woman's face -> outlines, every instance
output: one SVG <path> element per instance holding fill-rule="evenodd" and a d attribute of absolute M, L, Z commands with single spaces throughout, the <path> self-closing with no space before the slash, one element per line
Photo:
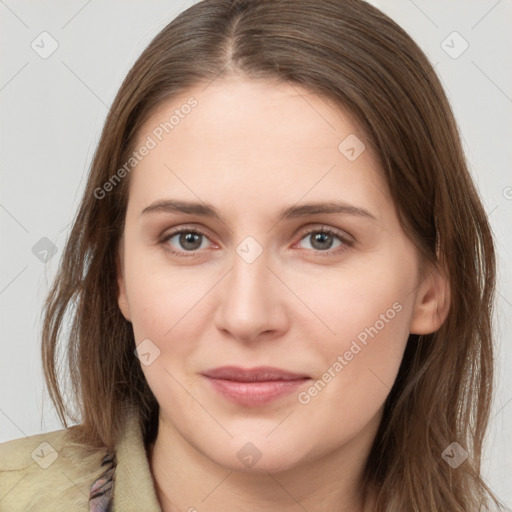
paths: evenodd
<path fill-rule="evenodd" d="M 251 471 L 286 469 L 328 454 L 364 450 L 375 436 L 383 404 L 396 377 L 409 333 L 427 331 L 417 250 L 401 229 L 386 185 L 363 133 L 351 118 L 320 97 L 296 85 L 238 78 L 197 86 L 160 107 L 139 132 L 137 162 L 130 174 L 129 200 L 120 254 L 119 304 L 125 317 L 132 323 L 144 375 L 160 405 L 160 428 L 221 466 Z M 246 370 L 264 366 L 292 373 L 292 381 L 277 373 L 260 372 L 252 384 L 244 374 L 218 374 L 216 379 L 204 375 L 212 370 L 228 366 Z"/>

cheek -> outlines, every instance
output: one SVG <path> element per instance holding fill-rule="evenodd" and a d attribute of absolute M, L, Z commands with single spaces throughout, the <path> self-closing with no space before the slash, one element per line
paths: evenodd
<path fill-rule="evenodd" d="M 325 275 L 303 290 L 304 294 L 331 333 L 324 329 L 323 341 L 333 339 L 327 344 L 336 350 L 349 349 L 346 342 L 356 339 L 362 344 L 371 339 L 388 340 L 391 344 L 398 334 L 404 334 L 404 325 L 408 324 L 413 296 L 415 268 L 408 261 L 388 256 L 370 262 L 362 261 Z"/>
<path fill-rule="evenodd" d="M 204 299 L 212 285 L 212 277 L 205 272 L 201 274 L 196 270 L 193 276 L 182 268 L 172 267 L 160 258 L 151 257 L 147 250 L 138 252 L 135 249 L 125 263 L 127 292 L 136 347 L 143 342 L 154 358 L 149 366 L 142 364 L 142 369 L 151 388 L 159 399 L 164 400 L 172 395 L 176 400 L 175 392 L 179 392 L 180 386 L 176 386 L 172 376 L 178 379 L 181 384 L 187 384 L 194 373 L 194 355 L 202 338 L 201 330 L 204 326 L 203 318 L 209 318 L 205 311 L 208 302 Z"/>
<path fill-rule="evenodd" d="M 408 337 L 413 305 L 413 295 L 415 266 L 398 256 L 371 266 L 366 265 L 358 270 L 354 267 L 345 273 L 336 275 L 323 289 L 323 293 L 315 293 L 317 311 L 323 312 L 322 318 L 332 332 L 316 338 L 315 352 L 320 355 L 318 369 L 314 382 L 298 399 L 305 406 L 325 411 L 326 429 L 334 428 L 333 436 L 339 422 L 339 414 L 345 412 L 343 420 L 348 432 L 355 431 L 372 418 L 382 406 L 396 378 Z"/>
<path fill-rule="evenodd" d="M 346 441 L 359 432 L 367 425 L 372 424 L 379 414 L 396 378 L 408 337 L 407 320 L 408 310 L 395 302 L 395 308 L 376 308 L 376 311 L 383 311 L 385 320 L 375 316 L 370 309 L 366 310 L 366 321 L 360 322 L 364 312 L 359 313 L 358 318 L 352 317 L 346 327 L 340 325 L 336 342 L 325 344 L 321 350 L 323 364 L 318 366 L 319 370 L 314 376 L 310 386 L 296 397 L 303 408 L 301 416 L 306 420 L 313 415 L 316 419 L 317 427 L 329 441 L 335 444 L 342 440 Z"/>
<path fill-rule="evenodd" d="M 132 323 L 136 345 L 145 348 L 139 351 L 139 357 L 141 361 L 141 368 L 148 384 L 160 404 L 182 404 L 185 409 L 193 406 L 190 396 L 183 392 L 183 387 L 190 388 L 193 374 L 192 357 L 197 348 L 196 340 L 202 338 L 191 320 L 201 314 L 202 304 L 199 300 L 206 290 L 202 291 L 200 286 L 191 286 L 191 280 L 178 270 L 144 264 L 142 257 L 138 260 L 134 257 L 132 267 L 128 264 L 126 268 L 131 272 L 127 287 Z M 143 353 L 150 353 L 150 364 L 144 364 Z"/>
<path fill-rule="evenodd" d="M 157 340 L 163 340 L 180 320 L 199 300 L 202 287 L 191 283 L 190 275 L 178 267 L 174 267 L 165 263 L 165 259 L 156 253 L 157 248 L 151 248 L 137 247 L 134 243 L 125 260 L 125 269 L 126 287 L 132 322 L 136 340 L 148 337 L 153 337 Z M 200 283 L 201 279 L 193 280 Z"/>
<path fill-rule="evenodd" d="M 411 314 L 411 304 L 396 294 L 391 293 L 386 296 L 374 296 L 363 301 L 349 301 L 340 299 L 336 307 L 331 308 L 330 323 L 331 330 L 335 333 L 330 336 L 323 336 L 314 347 L 321 355 L 322 363 L 318 377 L 329 380 L 329 375 L 344 375 L 339 381 L 345 380 L 344 387 L 364 389 L 369 379 L 381 380 L 385 387 L 391 388 L 397 372 L 409 334 L 409 326 Z"/>

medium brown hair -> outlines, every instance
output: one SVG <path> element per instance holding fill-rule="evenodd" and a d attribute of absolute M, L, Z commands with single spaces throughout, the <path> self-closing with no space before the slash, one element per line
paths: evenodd
<path fill-rule="evenodd" d="M 361 0 L 203 0 L 183 12 L 158 34 L 131 68 L 110 109 L 91 167 L 85 191 L 62 258 L 60 270 L 46 302 L 42 341 L 44 374 L 51 398 L 65 427 L 67 417 L 81 424 L 73 429 L 77 442 L 114 449 L 128 406 L 137 408 L 146 442 L 155 439 L 159 406 L 145 379 L 138 359 L 134 355 L 135 342 L 131 324 L 122 316 L 117 301 L 116 258 L 123 229 L 128 195 L 129 175 L 100 199 L 95 193 L 129 159 L 141 127 L 159 105 L 191 87 L 236 74 L 252 79 L 277 79 L 301 86 L 333 102 L 359 122 L 377 155 L 404 230 L 417 247 L 424 262 L 448 275 L 451 297 L 450 311 L 442 327 L 430 335 L 410 335 L 398 376 L 387 399 L 380 427 L 367 462 L 363 490 L 368 504 L 380 512 L 394 510 L 478 511 L 490 497 L 498 504 L 481 477 L 481 457 L 493 386 L 493 352 L 492 321 L 495 287 L 495 254 L 490 226 L 467 167 L 454 117 L 442 86 L 426 56 L 403 29 L 380 11 Z M 59 341 L 66 316 L 71 313 L 71 327 L 65 336 L 67 366 L 72 385 L 72 403 L 79 406 L 79 417 L 75 417 L 61 391 L 58 373 Z M 454 470 L 440 456 L 454 440 L 468 451 L 470 458 Z"/>

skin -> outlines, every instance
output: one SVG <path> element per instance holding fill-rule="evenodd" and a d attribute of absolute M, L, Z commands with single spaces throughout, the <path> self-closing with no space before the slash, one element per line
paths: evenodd
<path fill-rule="evenodd" d="M 299 511 L 362 511 L 360 485 L 362 470 L 378 427 L 384 403 L 397 374 L 409 333 L 424 334 L 437 330 L 446 317 L 450 297 L 445 278 L 435 272 L 422 279 L 419 252 L 403 231 L 374 154 L 354 119 L 327 100 L 294 84 L 236 77 L 199 85 L 160 105 L 140 131 L 138 145 L 192 95 L 199 103 L 131 172 L 128 207 L 118 262 L 119 306 L 126 319 L 132 322 L 137 345 L 148 337 L 161 353 L 148 366 L 141 365 L 147 380 L 160 405 L 159 432 L 148 458 L 163 511 Z M 312 377 L 298 390 L 264 406 L 250 407 L 231 403 L 213 389 L 200 372 L 224 365 L 251 367 L 269 365 Z M 307 391 L 350 347 L 352 342 L 397 302 L 402 308 L 306 405 L 299 402 L 298 391 Z M 375 218 L 346 214 L 318 214 L 278 221 L 279 210 L 292 205 L 338 200 L 368 210 Z M 164 211 L 140 213 L 155 201 L 171 199 L 213 204 L 224 220 Z M 355 161 L 348 160 L 337 145 L 353 133 L 367 146 Z M 261 245 L 262 253 L 250 264 L 237 253 L 236 248 L 249 235 Z M 195 246 L 180 244 L 179 234 L 162 241 L 172 228 L 204 231 Z M 250 441 L 263 456 L 253 467 L 246 467 L 236 455 Z M 353 244 L 334 238 L 315 244 L 315 232 L 323 227 L 332 229 Z M 185 252 L 195 252 L 195 257 L 172 255 L 167 249 Z"/>

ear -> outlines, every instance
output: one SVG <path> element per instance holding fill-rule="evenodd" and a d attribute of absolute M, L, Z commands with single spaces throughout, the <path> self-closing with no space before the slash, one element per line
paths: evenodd
<path fill-rule="evenodd" d="M 440 270 L 436 269 L 430 269 L 420 284 L 417 295 L 410 327 L 410 333 L 419 335 L 432 333 L 438 330 L 444 322 L 448 314 L 450 307 L 450 289 L 448 275 Z"/>
<path fill-rule="evenodd" d="M 130 310 L 128 302 L 126 290 L 126 286 L 124 274 L 124 236 L 122 236 L 118 246 L 118 250 L 116 256 L 116 270 L 117 274 L 118 294 L 118 305 L 124 317 L 127 321 L 131 322 Z"/>

